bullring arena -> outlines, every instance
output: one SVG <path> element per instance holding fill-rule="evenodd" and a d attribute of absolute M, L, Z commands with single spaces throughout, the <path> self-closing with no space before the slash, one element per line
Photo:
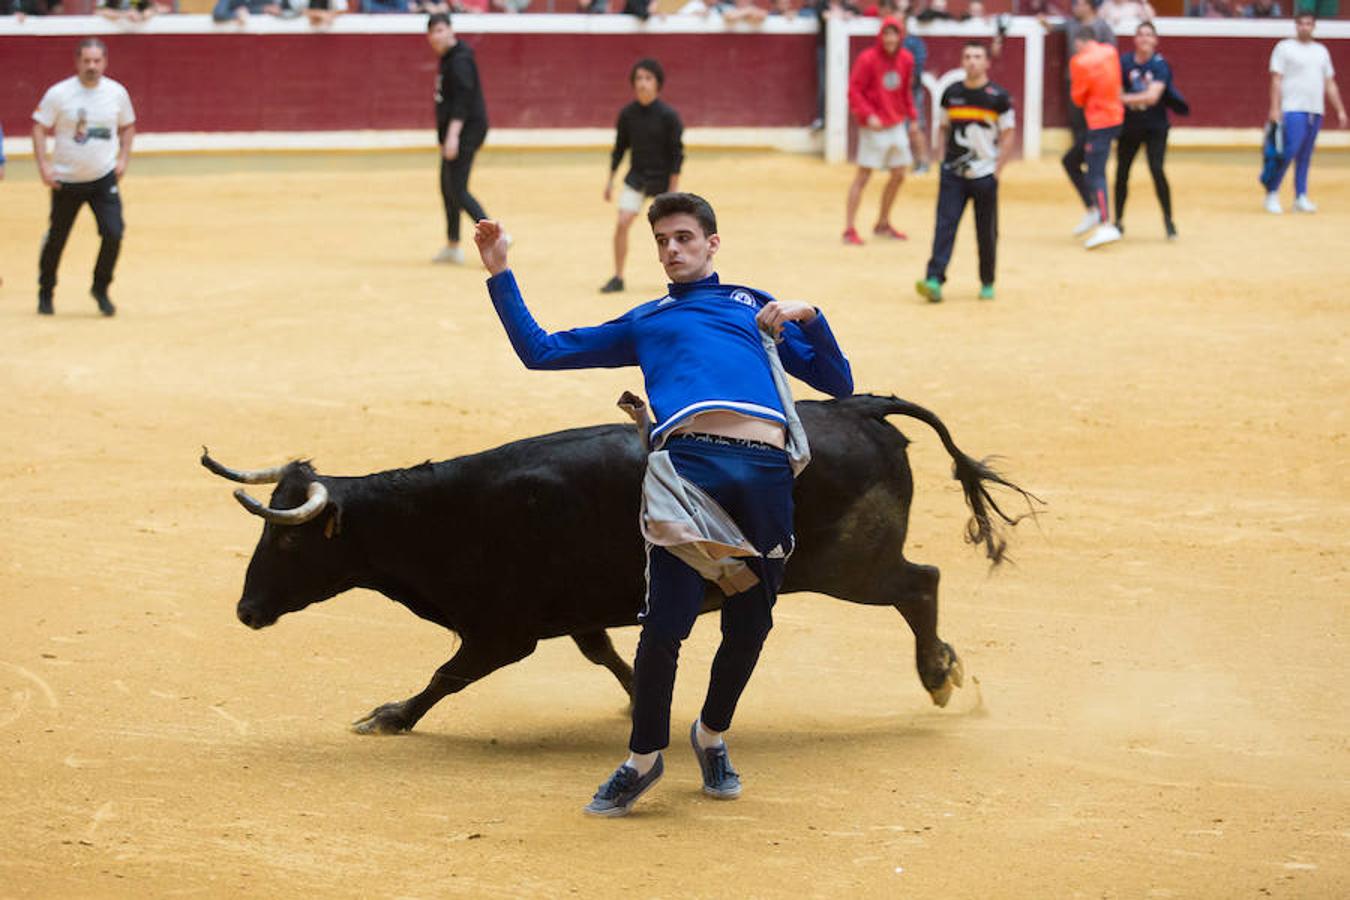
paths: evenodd
<path fill-rule="evenodd" d="M 487 300 L 480 269 L 430 266 L 442 225 L 431 151 L 137 156 L 123 185 L 130 230 L 114 288 L 118 317 L 101 320 L 84 290 L 97 239 L 84 212 L 65 254 L 54 319 L 33 315 L 33 270 L 47 202 L 30 160 L 13 157 L 0 191 L 0 603 L 0 896 L 166 896 L 1343 897 L 1350 891 L 1350 695 L 1345 682 L 1350 506 L 1345 235 L 1350 227 L 1350 158 L 1331 150 L 1315 162 L 1316 216 L 1261 213 L 1254 150 L 1176 152 L 1169 166 L 1182 239 L 1166 243 L 1143 166 L 1136 166 L 1126 241 L 1090 256 L 1066 234 L 1078 213 L 1054 155 L 1012 163 L 1003 180 L 998 300 L 978 303 L 972 233 L 963 226 L 944 304 L 925 305 L 912 294 L 931 240 L 935 177 L 911 178 L 896 209 L 911 241 L 842 248 L 836 233 L 851 169 L 810 155 L 692 146 L 683 182 L 718 207 L 723 276 L 822 306 L 850 357 L 859 389 L 897 394 L 938 412 L 967 453 L 988 455 L 1048 505 L 1013 533 L 1010 563 L 993 571 L 961 538 L 966 512 L 942 447 L 927 428 L 902 418 L 917 483 L 906 556 L 942 568 L 940 633 L 963 655 L 967 678 L 946 709 L 935 709 L 914 673 L 912 637 L 897 613 L 805 594 L 786 595 L 731 740 L 747 789 L 735 804 L 706 799 L 677 732 L 663 782 L 626 821 L 587 820 L 578 811 L 628 735 L 624 697 L 611 676 L 559 639 L 441 703 L 407 736 L 359 737 L 346 724 L 379 703 L 411 695 L 454 650 L 454 637 L 374 593 L 354 591 L 251 632 L 233 610 L 260 527 L 197 462 L 202 443 L 227 464 L 251 468 L 309 456 L 323 474 L 358 474 L 464 454 L 555 429 L 622 420 L 614 398 L 641 385 L 635 370 L 531 374 L 516 361 Z M 601 297 L 613 211 L 601 202 L 604 151 L 487 150 L 474 171 L 474 191 L 516 236 L 511 262 L 546 327 L 602 321 L 664 290 L 652 252 L 636 233 L 627 294 Z M 673 719 L 696 715 L 718 627 L 705 616 L 686 645 Z M 635 628 L 612 633 L 630 659 Z"/>

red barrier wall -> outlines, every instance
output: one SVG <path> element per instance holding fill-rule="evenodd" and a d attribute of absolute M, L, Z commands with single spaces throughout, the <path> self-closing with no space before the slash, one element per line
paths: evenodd
<path fill-rule="evenodd" d="M 126 85 L 136 106 L 140 130 L 159 132 L 302 131 L 433 128 L 432 96 L 437 60 L 418 34 L 176 35 L 108 35 L 109 75 Z M 660 58 L 667 75 L 666 98 L 692 126 L 807 126 L 814 117 L 816 101 L 815 34 L 545 34 L 493 33 L 460 35 L 478 54 L 492 126 L 515 128 L 611 127 L 620 107 L 632 97 L 626 81 L 631 63 L 644 55 Z M 0 121 L 8 135 L 28 135 L 32 110 L 47 87 L 72 73 L 76 37 L 10 36 L 0 42 L 5 77 L 0 80 Z"/>

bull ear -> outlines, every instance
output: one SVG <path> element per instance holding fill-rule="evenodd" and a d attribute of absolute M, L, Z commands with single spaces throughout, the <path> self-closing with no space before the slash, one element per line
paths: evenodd
<path fill-rule="evenodd" d="M 330 504 L 329 513 L 324 525 L 324 537 L 329 540 L 341 533 L 341 507 L 336 504 Z"/>

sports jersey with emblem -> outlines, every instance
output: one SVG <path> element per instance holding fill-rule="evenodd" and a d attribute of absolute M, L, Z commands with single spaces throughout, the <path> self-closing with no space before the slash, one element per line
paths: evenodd
<path fill-rule="evenodd" d="M 1139 62 L 1133 52 L 1121 53 L 1123 92 L 1132 94 L 1145 92 L 1152 84 L 1159 83 L 1165 85 L 1164 96 L 1172 80 L 1171 68 L 1160 53 L 1154 53 L 1147 61 Z M 1128 129 L 1152 130 L 1169 128 L 1169 122 L 1166 104 L 1161 97 L 1159 102 L 1143 110 L 1126 109 L 1124 127 Z"/>
<path fill-rule="evenodd" d="M 761 307 L 774 298 L 751 288 L 721 284 L 716 274 L 696 282 L 668 285 L 668 295 L 641 305 L 604 324 L 552 333 L 543 330 L 528 311 L 512 272 L 508 269 L 488 279 L 489 294 L 516 353 L 528 369 L 551 369 L 640 367 L 656 423 L 650 439 L 656 447 L 673 428 L 696 414 L 716 410 L 731 411 L 784 424 L 786 419 L 755 319 Z M 853 387 L 850 365 L 840 349 L 822 313 L 808 324 L 786 323 L 778 349 L 784 370 L 832 397 L 850 395 Z"/>
<path fill-rule="evenodd" d="M 941 120 L 949 128 L 943 164 L 945 170 L 966 178 L 975 179 L 993 175 L 997 167 L 1000 133 L 1015 128 L 1015 116 L 1011 97 L 1005 89 L 991 82 L 977 88 L 968 87 L 961 81 L 946 88 L 941 99 Z"/>

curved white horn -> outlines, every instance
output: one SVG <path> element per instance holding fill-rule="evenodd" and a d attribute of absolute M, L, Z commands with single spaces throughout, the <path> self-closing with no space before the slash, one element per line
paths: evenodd
<path fill-rule="evenodd" d="M 286 465 L 256 470 L 236 470 L 223 465 L 211 458 L 205 445 L 200 460 L 200 464 L 216 475 L 238 483 L 253 484 L 267 484 L 279 482 Z"/>
<path fill-rule="evenodd" d="M 273 524 L 286 525 L 298 525 L 310 521 L 322 512 L 328 502 L 328 491 L 322 483 L 312 482 L 308 488 L 308 494 L 306 502 L 300 506 L 292 509 L 279 510 L 271 508 L 252 497 L 242 488 L 234 490 L 234 497 L 250 513 L 260 517 Z"/>

